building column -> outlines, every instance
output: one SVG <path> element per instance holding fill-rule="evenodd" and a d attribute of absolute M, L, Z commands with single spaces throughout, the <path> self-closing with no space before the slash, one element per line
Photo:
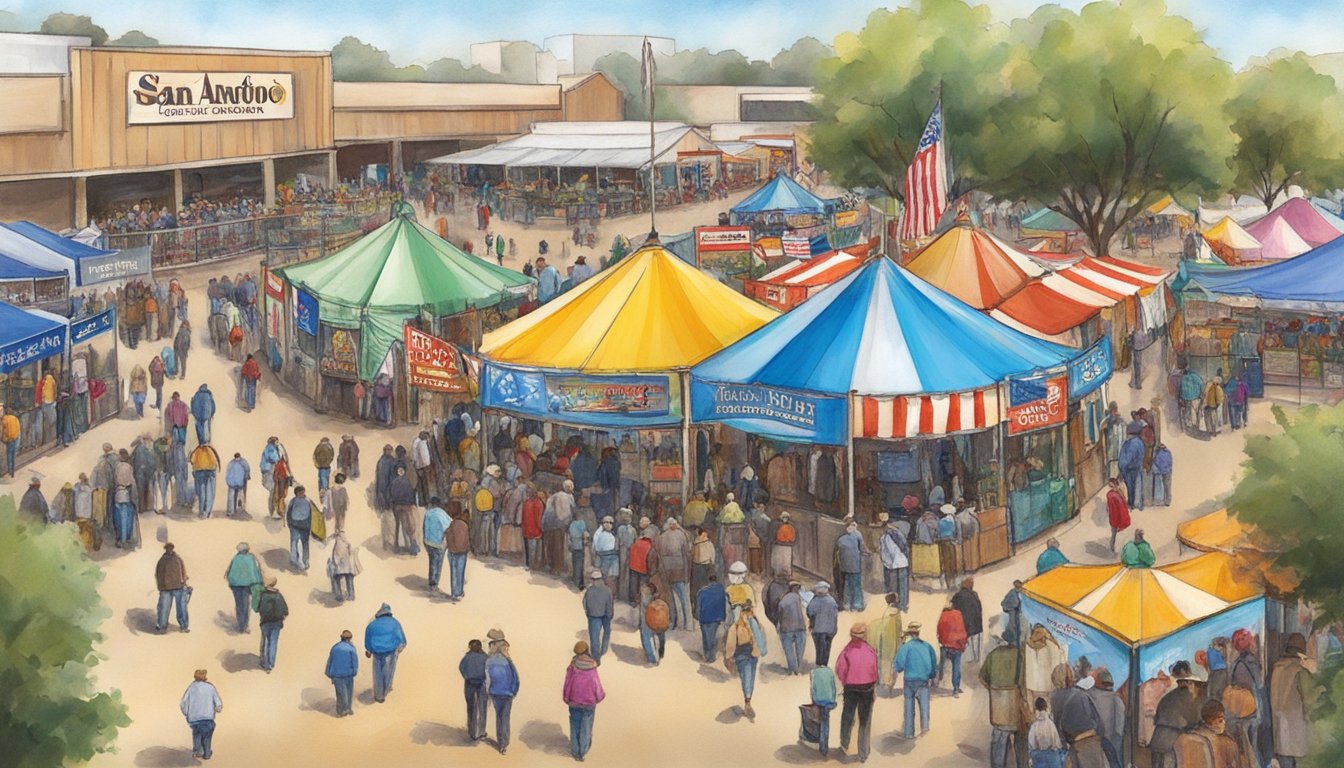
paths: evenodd
<path fill-rule="evenodd" d="M 79 176 L 73 178 L 73 194 L 74 210 L 72 226 L 76 229 L 82 229 L 90 223 L 88 208 L 87 185 L 87 177 Z"/>
<path fill-rule="evenodd" d="M 337 151 L 333 150 L 327 153 L 327 189 L 336 189 L 339 180 L 338 174 Z"/>
<path fill-rule="evenodd" d="M 175 217 L 183 207 L 185 198 L 184 191 L 183 177 L 181 169 L 173 169 L 172 174 L 173 197 L 172 206 L 172 210 Z"/>
<path fill-rule="evenodd" d="M 270 209 L 275 206 L 276 194 L 275 163 L 273 158 L 267 158 L 262 161 L 263 182 L 263 201 L 265 209 Z"/>
<path fill-rule="evenodd" d="M 398 140 L 391 141 L 390 156 L 390 174 L 395 178 L 399 177 L 404 173 L 403 165 L 402 142 Z"/>

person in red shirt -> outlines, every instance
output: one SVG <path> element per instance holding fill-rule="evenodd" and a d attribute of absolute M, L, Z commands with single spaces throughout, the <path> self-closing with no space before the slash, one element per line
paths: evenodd
<path fill-rule="evenodd" d="M 248 354 L 241 370 L 241 376 L 243 380 L 245 402 L 248 411 L 254 410 L 256 402 L 257 384 L 261 376 L 260 367 L 252 354 Z"/>
<path fill-rule="evenodd" d="M 968 643 L 968 639 L 962 614 L 949 601 L 940 616 L 937 626 L 937 636 L 940 647 L 939 670 L 938 676 L 941 683 L 946 662 L 950 662 L 952 669 L 953 696 L 958 698 L 961 693 L 961 657 Z"/>
<path fill-rule="evenodd" d="M 1106 499 L 1109 522 L 1111 530 L 1110 551 L 1114 552 L 1118 533 L 1128 528 L 1131 523 L 1129 507 L 1120 488 L 1120 479 L 1113 476 L 1109 481 L 1109 488 Z"/>
<path fill-rule="evenodd" d="M 633 603 L 633 595 L 638 595 L 640 589 L 650 578 L 653 573 L 656 554 L 653 549 L 652 533 L 645 531 L 631 546 L 628 558 L 629 579 Z"/>
<path fill-rule="evenodd" d="M 525 553 L 525 564 L 529 570 L 535 569 L 540 563 L 540 554 L 542 538 L 542 530 L 541 521 L 544 513 L 545 499 L 544 493 L 538 489 L 530 497 L 524 501 L 521 508 L 521 524 Z"/>
<path fill-rule="evenodd" d="M 836 678 L 843 688 L 843 705 L 840 724 L 840 739 L 841 749 L 847 751 L 855 714 L 858 716 L 858 729 L 857 754 L 860 761 L 866 761 L 870 748 L 870 727 L 875 694 L 875 687 L 878 677 L 878 658 L 876 652 L 866 639 L 868 624 L 861 621 L 853 624 L 850 633 L 850 641 L 837 657 L 835 668 Z"/>

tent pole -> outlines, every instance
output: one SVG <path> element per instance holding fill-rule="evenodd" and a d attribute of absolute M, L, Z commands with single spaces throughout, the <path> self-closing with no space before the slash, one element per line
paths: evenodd
<path fill-rule="evenodd" d="M 690 499 L 691 479 L 691 422 L 689 386 L 690 382 L 689 371 L 682 371 L 679 375 L 681 379 L 682 421 L 682 433 L 681 437 L 682 447 L 681 453 L 682 461 L 681 496 L 683 510 Z"/>
<path fill-rule="evenodd" d="M 852 389 L 847 399 L 846 460 L 847 484 L 847 513 L 851 516 L 855 515 L 855 502 L 856 484 L 855 471 L 856 467 L 855 454 L 854 405 L 855 393 Z"/>

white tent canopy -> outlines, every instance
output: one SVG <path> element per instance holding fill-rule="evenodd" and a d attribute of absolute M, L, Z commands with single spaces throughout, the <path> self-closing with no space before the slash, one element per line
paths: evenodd
<path fill-rule="evenodd" d="M 636 121 L 609 122 L 563 122 L 534 124 L 530 133 L 486 147 L 449 154 L 426 161 L 432 164 L 480 165 L 515 167 L 559 167 L 639 169 L 648 166 L 650 154 L 649 123 Z M 675 154 L 670 158 L 663 157 L 687 143 L 699 150 L 717 149 L 706 136 L 691 126 L 674 122 L 654 122 L 654 156 L 665 163 L 675 161 Z"/>
<path fill-rule="evenodd" d="M 78 275 L 78 266 L 75 260 L 59 253 L 4 226 L 0 226 L 0 253 L 30 266 L 53 271 L 59 271 L 68 273 L 71 287 L 77 285 Z"/>

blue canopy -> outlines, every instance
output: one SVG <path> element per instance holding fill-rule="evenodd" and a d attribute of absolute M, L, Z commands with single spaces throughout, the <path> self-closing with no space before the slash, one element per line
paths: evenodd
<path fill-rule="evenodd" d="M 61 317 L 37 310 L 26 310 L 4 302 L 0 302 L 0 373 L 7 373 L 25 365 L 60 353 L 64 349 L 67 335 L 68 321 Z"/>
<path fill-rule="evenodd" d="M 101 257 L 110 255 L 115 252 L 99 249 L 57 234 L 28 221 L 19 221 L 11 223 L 0 224 L 5 227 L 63 256 L 73 259 L 77 262 L 86 257 Z"/>
<path fill-rule="evenodd" d="M 1259 267 L 1234 269 L 1201 267 L 1197 265 L 1183 264 L 1186 291 L 1198 287 L 1211 294 L 1252 298 L 1289 308 L 1296 306 L 1306 310 L 1328 304 L 1344 304 L 1344 238 L 1340 238 L 1293 258 Z"/>
<path fill-rule="evenodd" d="M 69 276 L 63 271 L 53 271 L 30 265 L 17 259 L 12 258 L 0 251 L 0 281 L 19 280 L 36 280 L 65 278 Z"/>
<path fill-rule="evenodd" d="M 818 197 L 784 174 L 778 174 L 774 178 L 730 210 L 734 214 L 748 214 L 772 211 L 779 211 L 787 213 L 807 213 L 824 214 L 834 209 L 835 202 Z"/>
<path fill-rule="evenodd" d="M 1018 332 L 981 313 L 884 258 L 877 258 L 768 324 L 692 369 L 694 380 L 748 384 L 833 395 L 858 394 L 884 396 L 963 392 L 994 386 L 1009 377 L 1067 364 L 1079 352 Z"/>

